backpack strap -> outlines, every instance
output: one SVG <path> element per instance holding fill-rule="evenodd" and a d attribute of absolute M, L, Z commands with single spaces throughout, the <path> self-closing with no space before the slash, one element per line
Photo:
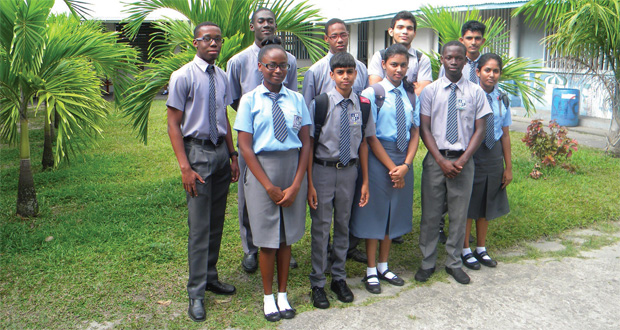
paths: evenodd
<path fill-rule="evenodd" d="M 324 125 L 329 104 L 329 99 L 327 93 L 323 93 L 314 98 L 315 104 L 314 123 L 315 127 L 314 138 L 314 152 L 315 154 L 322 127 Z"/>
<path fill-rule="evenodd" d="M 362 114 L 362 139 L 364 138 L 365 134 L 365 130 L 367 126 L 368 121 L 370 114 L 371 107 L 370 100 L 367 98 L 360 95 L 358 95 L 359 97 L 359 102 Z"/>
<path fill-rule="evenodd" d="M 510 101 L 508 96 L 504 91 L 500 90 L 499 93 L 499 100 L 503 103 L 506 110 L 507 111 L 509 111 Z M 500 106 L 500 116 L 501 114 L 501 104 Z"/>
<path fill-rule="evenodd" d="M 373 90 L 375 95 L 375 103 L 377 107 L 377 116 L 383 104 L 385 99 L 385 89 L 379 84 L 381 83 L 377 83 L 370 86 Z"/>

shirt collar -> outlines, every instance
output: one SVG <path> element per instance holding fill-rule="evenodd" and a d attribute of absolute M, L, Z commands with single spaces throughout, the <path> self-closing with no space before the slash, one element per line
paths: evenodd
<path fill-rule="evenodd" d="M 412 45 L 408 50 L 408 52 L 410 55 L 411 56 L 415 59 L 417 59 L 417 55 L 416 50 Z"/>
<path fill-rule="evenodd" d="M 250 47 L 249 47 L 252 52 L 257 56 L 258 56 L 258 52 L 259 54 L 261 48 L 257 45 L 256 44 L 254 41 Z"/>
<path fill-rule="evenodd" d="M 262 82 L 257 88 L 261 95 L 262 94 L 270 93 L 272 92 L 268 90 Z M 282 85 L 280 90 L 278 94 L 285 95 L 287 95 L 286 89 L 284 85 Z"/>
<path fill-rule="evenodd" d="M 466 56 L 468 63 L 475 62 L 473 63 L 477 63 L 479 60 L 481 56 L 481 54 L 479 54 L 479 56 L 474 60 L 473 61 Z"/>
<path fill-rule="evenodd" d="M 193 61 L 200 69 L 202 72 L 206 72 L 207 69 L 209 65 L 211 65 L 201 58 L 196 55 L 195 54 Z"/>
<path fill-rule="evenodd" d="M 397 87 L 396 87 L 389 81 L 387 77 L 386 76 L 380 83 L 384 88 L 386 92 L 386 95 L 389 91 L 390 92 L 395 89 L 399 89 L 401 93 L 401 95 L 405 95 L 406 91 L 404 89 L 402 81 L 401 80 L 401 84 Z"/>

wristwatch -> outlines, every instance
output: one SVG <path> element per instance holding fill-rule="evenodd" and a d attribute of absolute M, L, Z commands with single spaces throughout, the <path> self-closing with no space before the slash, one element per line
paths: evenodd
<path fill-rule="evenodd" d="M 412 165 L 407 163 L 403 163 L 404 166 L 405 164 L 408 168 L 408 170 L 411 170 L 412 169 Z"/>
<path fill-rule="evenodd" d="M 229 153 L 229 157 L 232 158 L 233 156 L 237 156 L 238 158 L 239 154 L 237 151 L 234 151 Z"/>

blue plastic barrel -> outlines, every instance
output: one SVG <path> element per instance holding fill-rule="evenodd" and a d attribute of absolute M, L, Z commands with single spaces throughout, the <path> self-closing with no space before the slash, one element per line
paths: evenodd
<path fill-rule="evenodd" d="M 580 92 L 578 89 L 560 88 L 554 88 L 552 96 L 551 120 L 556 120 L 560 126 L 578 126 L 579 120 L 579 108 Z"/>

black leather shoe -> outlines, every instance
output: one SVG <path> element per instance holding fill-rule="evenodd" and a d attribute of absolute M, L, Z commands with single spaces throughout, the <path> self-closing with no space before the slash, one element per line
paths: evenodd
<path fill-rule="evenodd" d="M 351 259 L 355 261 L 360 263 L 367 264 L 368 260 L 366 254 L 356 248 L 355 248 L 351 250 L 350 250 L 347 255 L 347 259 Z"/>
<path fill-rule="evenodd" d="M 476 253 L 478 252 L 474 250 L 473 252 L 473 256 L 482 264 L 488 267 L 495 267 L 497 266 L 497 262 L 496 261 L 492 259 L 485 259 L 484 256 L 488 256 L 490 258 L 490 257 L 487 252 L 488 251 L 484 251 L 480 253 Z"/>
<path fill-rule="evenodd" d="M 318 308 L 323 309 L 329 308 L 330 304 L 328 299 L 324 290 L 324 288 L 316 286 L 315 285 L 312 289 L 311 294 L 311 298 L 313 302 L 314 307 Z"/>
<path fill-rule="evenodd" d="M 349 303 L 353 301 L 354 300 L 354 296 L 352 292 L 344 279 L 340 279 L 342 280 L 335 280 L 337 281 L 332 280 L 331 285 L 331 290 L 335 293 L 336 293 L 338 300 L 345 303 Z"/>
<path fill-rule="evenodd" d="M 404 240 L 402 236 L 398 236 L 400 237 L 396 237 L 392 239 L 392 243 L 397 244 L 403 244 L 404 242 Z"/>
<path fill-rule="evenodd" d="M 392 272 L 388 269 L 386 271 L 382 273 L 378 273 L 378 278 L 381 280 L 387 281 L 389 283 L 396 286 L 403 286 L 405 283 L 405 281 L 397 276 L 397 275 L 393 273 L 396 276 L 391 279 L 390 279 L 385 276 L 388 272 Z"/>
<path fill-rule="evenodd" d="M 450 268 L 446 266 L 446 272 L 450 275 L 459 283 L 464 284 L 468 284 L 470 281 L 470 277 L 461 269 L 463 268 Z"/>
<path fill-rule="evenodd" d="M 434 266 L 433 268 L 427 269 L 425 269 L 419 268 L 414 277 L 416 281 L 421 282 L 426 282 L 431 276 L 434 272 L 435 270 Z"/>
<path fill-rule="evenodd" d="M 439 231 L 439 241 L 440 243 L 445 245 L 447 241 L 447 237 L 442 227 Z"/>
<path fill-rule="evenodd" d="M 473 255 L 472 253 L 469 253 L 465 255 L 461 255 L 461 258 L 464 265 L 468 268 L 474 270 L 479 270 L 481 267 L 480 263 L 476 260 L 475 260 L 472 262 L 467 261 L 474 256 Z"/>
<path fill-rule="evenodd" d="M 188 314 L 191 319 L 195 322 L 202 322 L 206 320 L 206 314 L 204 306 L 204 303 L 202 299 L 190 299 L 189 301 Z"/>
<path fill-rule="evenodd" d="M 207 283 L 206 288 L 206 290 L 210 291 L 216 294 L 225 295 L 231 295 L 235 293 L 237 289 L 233 285 L 225 283 L 219 281 L 215 281 L 213 282 Z"/>
<path fill-rule="evenodd" d="M 242 260 L 242 268 L 248 273 L 253 273 L 257 270 L 258 266 L 257 258 L 257 254 L 255 253 L 248 254 L 244 253 L 244 256 Z"/>
<path fill-rule="evenodd" d="M 373 278 L 373 277 L 378 279 L 377 275 L 373 275 L 369 276 L 365 276 L 361 281 L 365 283 L 365 287 L 367 291 L 373 294 L 380 294 L 382 290 L 381 291 L 381 287 L 380 283 L 374 284 L 369 283 L 368 280 L 369 278 Z"/>
<path fill-rule="evenodd" d="M 290 319 L 294 318 L 296 314 L 296 310 L 292 308 L 291 309 L 287 309 L 279 312 L 281 316 L 281 318 L 286 319 Z"/>
<path fill-rule="evenodd" d="M 293 269 L 298 268 L 298 264 L 294 257 L 291 254 L 290 263 L 290 268 Z"/>
<path fill-rule="evenodd" d="M 264 316 L 267 321 L 274 322 L 279 321 L 281 318 L 281 316 L 280 312 L 275 312 L 268 314 L 264 314 Z"/>

